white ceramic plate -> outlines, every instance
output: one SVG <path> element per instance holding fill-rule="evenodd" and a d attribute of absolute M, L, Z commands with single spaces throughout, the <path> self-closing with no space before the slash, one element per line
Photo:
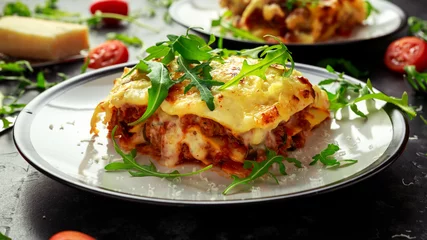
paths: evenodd
<path fill-rule="evenodd" d="M 356 42 L 375 39 L 390 35 L 402 29 L 406 24 L 406 15 L 403 10 L 391 2 L 384 0 L 369 0 L 375 8 L 379 10 L 379 13 L 374 13 L 364 22 L 364 26 L 362 26 L 355 28 L 351 35 L 345 38 L 341 37 L 335 37 L 326 42 L 312 44 L 288 43 L 285 45 L 292 46 L 321 45 L 346 44 L 344 43 Z M 195 29 L 193 30 L 203 34 L 213 34 L 218 37 L 220 36 L 218 28 L 211 27 L 211 20 L 218 19 L 224 10 L 218 4 L 219 0 L 180 0 L 171 5 L 169 12 L 173 20 L 184 27 L 200 27 L 204 29 Z M 237 39 L 230 35 L 224 37 L 224 39 L 231 41 L 244 42 L 259 44 L 259 42 Z"/>
<path fill-rule="evenodd" d="M 225 196 L 221 193 L 231 180 L 219 175 L 214 171 L 205 172 L 195 176 L 183 178 L 179 181 L 171 181 L 154 177 L 134 178 L 126 172 L 106 173 L 103 167 L 111 161 L 119 159 L 106 135 L 106 129 L 101 127 L 102 131 L 98 137 L 89 135 L 90 121 L 94 107 L 109 94 L 114 79 L 120 76 L 124 66 L 134 66 L 128 63 L 99 70 L 84 74 L 64 82 L 44 92 L 27 105 L 18 117 L 14 129 L 14 141 L 19 151 L 26 160 L 40 171 L 55 179 L 70 185 L 97 193 L 129 200 L 177 204 L 214 204 L 243 203 L 287 198 L 318 193 L 339 188 L 366 178 L 380 171 L 393 162 L 403 150 L 408 138 L 408 127 L 405 119 L 399 111 L 392 109 L 375 111 L 365 120 L 348 113 L 350 120 L 333 120 L 326 122 L 314 131 L 304 148 L 296 151 L 291 154 L 307 166 L 300 170 L 288 165 L 288 175 L 278 177 L 280 184 L 275 184 L 271 179 L 265 178 L 256 181 L 252 188 L 237 188 L 238 192 Z M 342 150 L 337 154 L 339 159 L 358 159 L 358 163 L 347 167 L 336 169 L 326 169 L 319 164 L 315 166 L 308 165 L 312 157 L 326 147 L 328 143 L 338 143 Z M 333 76 L 323 69 L 297 63 L 296 67 L 313 83 Z M 176 168 L 181 172 L 194 171 L 195 166 L 188 165 Z M 148 157 L 139 156 L 139 161 L 147 163 Z M 172 169 L 158 168 L 164 172 Z M 381 103 L 377 103 L 376 108 L 382 107 Z M 362 103 L 359 108 L 366 111 Z M 356 83 L 356 79 L 347 78 Z"/>

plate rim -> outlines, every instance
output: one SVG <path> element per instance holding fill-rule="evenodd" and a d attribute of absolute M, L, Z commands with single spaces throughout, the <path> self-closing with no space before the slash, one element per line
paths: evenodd
<path fill-rule="evenodd" d="M 349 44 L 364 43 L 368 41 L 379 40 L 384 39 L 397 33 L 401 31 L 408 25 L 407 22 L 408 15 L 407 11 L 403 9 L 399 6 L 392 2 L 384 0 L 372 0 L 375 1 L 380 1 L 391 5 L 400 10 L 399 14 L 401 22 L 398 28 L 391 32 L 377 37 L 366 38 L 360 39 L 347 40 L 343 40 L 335 42 L 329 42 L 307 43 L 285 43 L 286 46 L 291 47 L 322 47 L 341 46 Z M 183 27 L 187 28 L 191 27 L 178 20 L 177 19 L 174 13 L 179 6 L 186 3 L 191 2 L 191 0 L 181 0 L 173 2 L 173 3 L 168 10 L 169 15 L 171 16 L 172 20 Z M 249 40 L 241 39 L 237 39 L 229 37 L 223 37 L 224 41 L 228 41 L 238 43 L 250 44 L 257 45 L 272 45 L 276 43 L 258 42 Z M 209 31 L 204 31 L 197 28 L 191 29 L 191 30 L 207 37 L 212 33 L 207 32 Z M 219 38 L 219 35 L 214 34 L 215 37 Z"/>
<path fill-rule="evenodd" d="M 21 112 L 17 117 L 13 131 L 13 141 L 15 146 L 22 157 L 33 167 L 48 177 L 66 185 L 89 192 L 122 200 L 160 205 L 181 205 L 186 206 L 193 205 L 228 205 L 258 203 L 275 201 L 280 200 L 287 200 L 321 194 L 341 189 L 352 185 L 379 173 L 385 169 L 398 159 L 405 149 L 409 138 L 409 126 L 407 118 L 403 115 L 401 111 L 388 105 L 383 108 L 389 117 L 392 124 L 393 136 L 389 145 L 381 157 L 366 168 L 348 177 L 326 185 L 293 193 L 277 195 L 265 197 L 246 199 L 217 200 L 213 201 L 205 200 L 189 200 L 171 199 L 143 196 L 119 192 L 86 183 L 59 170 L 48 164 L 43 166 L 43 162 L 47 163 L 35 150 L 30 140 L 30 128 L 35 117 L 35 113 L 44 107 L 46 103 L 69 90 L 102 77 L 122 72 L 123 67 L 133 67 L 138 61 L 111 66 L 79 75 L 78 75 L 51 88 L 43 92 L 34 98 Z M 330 73 L 325 69 L 307 64 L 295 63 L 296 69 L 304 69 L 312 71 L 319 74 L 329 75 Z M 351 81 L 362 82 L 345 74 L 345 78 Z"/>

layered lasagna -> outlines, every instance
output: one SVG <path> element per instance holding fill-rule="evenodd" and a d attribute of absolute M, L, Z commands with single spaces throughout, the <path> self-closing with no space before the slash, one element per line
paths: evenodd
<path fill-rule="evenodd" d="M 225 8 L 231 11 L 232 15 L 230 20 L 234 26 L 248 31 L 257 37 L 262 38 L 268 34 L 280 37 L 283 42 L 288 43 L 308 43 L 323 42 L 337 36 L 348 36 L 356 26 L 362 25 L 367 15 L 365 0 L 220 0 L 220 5 Z"/>
<path fill-rule="evenodd" d="M 148 90 L 151 86 L 151 82 L 147 74 L 136 71 L 125 77 L 130 70 L 125 68 L 122 77 L 116 79 L 110 93 L 96 108 L 93 114 L 91 125 L 91 132 L 98 134 L 97 124 L 105 124 L 110 132 L 117 125 L 118 144 L 125 150 L 137 149 L 139 153 L 151 156 L 164 166 L 171 167 L 187 163 L 213 164 L 229 174 L 245 177 L 250 171 L 243 168 L 243 161 L 248 160 L 262 161 L 266 159 L 265 148 L 269 148 L 284 156 L 290 151 L 303 147 L 311 130 L 330 117 L 328 97 L 325 91 L 314 85 L 298 71 L 294 69 L 290 77 L 283 77 L 286 66 L 273 64 L 266 71 L 266 80 L 254 75 L 244 77 L 238 84 L 221 90 L 216 85 L 210 89 L 214 98 L 215 110 L 210 110 L 201 98 L 198 90 L 194 87 L 184 94 L 184 89 L 190 82 L 185 80 L 172 86 L 168 91 L 168 95 L 154 114 L 145 121 L 133 126 L 128 125 L 141 117 L 147 109 L 148 99 Z M 260 60 L 239 56 L 231 56 L 221 61 L 210 61 L 212 79 L 226 83 L 239 73 L 245 59 L 251 64 L 255 64 Z M 172 80 L 176 80 L 182 76 L 175 60 L 167 65 Z"/>

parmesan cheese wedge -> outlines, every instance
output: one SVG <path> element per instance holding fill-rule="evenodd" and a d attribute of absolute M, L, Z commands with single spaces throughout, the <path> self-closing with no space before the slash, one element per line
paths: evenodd
<path fill-rule="evenodd" d="M 89 48 L 88 31 L 87 26 L 77 24 L 46 20 L 16 16 L 6 16 L 0 18 L 0 53 L 8 55 L 12 57 L 28 59 L 49 60 L 56 60 L 63 59 L 70 56 L 77 55 L 83 50 Z"/>

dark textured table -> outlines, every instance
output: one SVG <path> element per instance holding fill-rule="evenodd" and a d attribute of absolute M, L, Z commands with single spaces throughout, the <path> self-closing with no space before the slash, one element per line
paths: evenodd
<path fill-rule="evenodd" d="M 427 239 L 427 146 L 427 126 L 419 119 L 410 121 L 410 138 L 405 151 L 392 166 L 371 178 L 349 187 L 325 194 L 298 199 L 240 206 L 202 207 L 179 207 L 134 203 L 109 198 L 68 187 L 45 176 L 30 166 L 18 153 L 13 143 L 11 130 L 0 135 L 0 232 L 5 233 L 14 240 L 47 239 L 56 232 L 69 229 L 85 232 L 99 239 L 222 239 L 346 239 Z M 427 102 L 425 97 L 415 95 L 411 89 L 405 84 L 401 75 L 391 73 L 382 64 L 382 53 L 387 44 L 381 43 L 373 43 L 362 47 L 345 57 L 368 69 L 374 86 L 390 95 L 400 96 L 403 90 L 408 91 L 411 104 L 420 110 L 418 114 L 426 116 Z M 163 30 L 158 35 L 138 27 L 124 28 L 118 30 L 139 35 L 148 46 L 164 38 L 167 33 L 184 33 L 186 29 L 175 24 L 167 25 L 162 20 L 163 9 L 159 9 L 155 18 L 146 21 L 150 24 Z M 424 1 L 393 0 L 409 14 L 427 19 Z M 71 1 L 61 0 L 60 7 L 72 11 L 79 11 L 87 15 L 88 0 Z M 51 67 L 52 72 L 61 71 L 73 76 L 79 74 L 80 62 Z M 91 32 L 91 43 L 94 45 L 103 41 L 106 30 Z M 130 1 L 133 9 L 144 5 L 144 1 Z M 311 62 L 301 56 L 294 59 L 299 62 Z M 133 61 L 139 52 L 134 51 L 131 56 Z M 32 6 L 39 1 L 25 1 Z M 404 35 L 404 30 L 392 38 Z M 342 53 L 331 51 L 331 55 Z M 5 90 L 6 86 L 1 86 L 1 91 Z"/>

